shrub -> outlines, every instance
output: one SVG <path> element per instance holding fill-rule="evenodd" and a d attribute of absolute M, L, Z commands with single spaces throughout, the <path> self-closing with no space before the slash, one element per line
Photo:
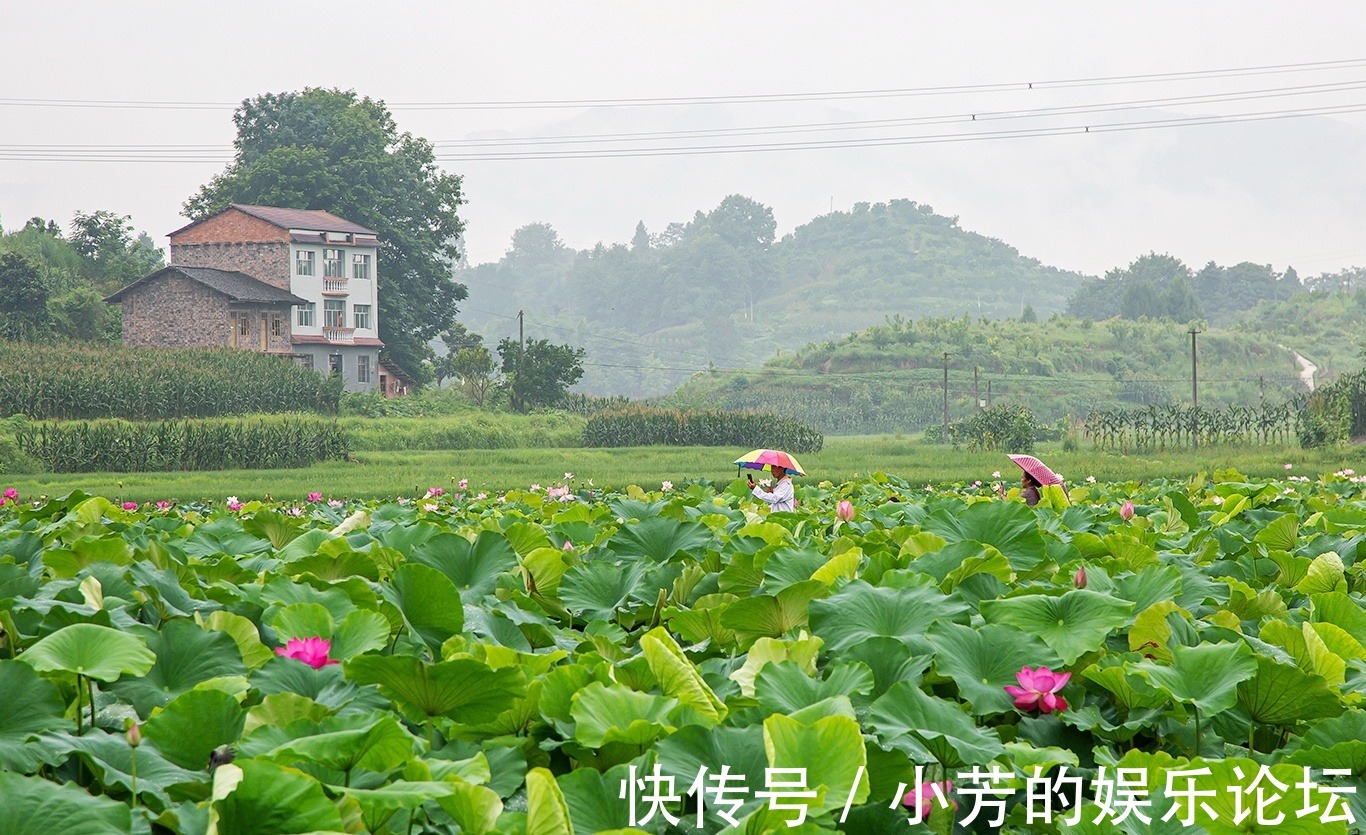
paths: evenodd
<path fill-rule="evenodd" d="M 676 410 L 638 406 L 602 411 L 589 418 L 583 434 L 584 445 L 590 447 L 616 447 L 657 445 L 680 446 L 722 446 L 783 449 L 795 453 L 817 452 L 823 447 L 823 434 L 797 421 L 762 412 L 736 412 L 713 410 Z"/>
<path fill-rule="evenodd" d="M 584 419 L 578 416 L 550 413 L 527 416 L 485 412 L 472 412 L 453 416 L 410 418 L 342 418 L 340 422 L 350 449 L 358 451 L 492 449 L 578 447 L 582 442 Z"/>
<path fill-rule="evenodd" d="M 293 468 L 347 456 L 347 445 L 337 422 L 310 416 L 287 415 L 247 419 L 219 419 L 143 422 L 112 420 L 72 423 L 35 423 L 17 430 L 18 447 L 51 472 L 116 472 Z"/>
<path fill-rule="evenodd" d="M 110 418 L 149 420 L 308 411 L 332 414 L 336 411 L 343 383 L 339 378 L 327 377 L 277 356 L 232 349 L 164 349 L 109 347 L 69 344 L 0 343 L 0 414 L 21 414 L 37 420 L 80 420 Z"/>
<path fill-rule="evenodd" d="M 970 418 L 949 424 L 950 441 L 956 446 L 965 444 L 969 450 L 997 450 L 1026 453 L 1032 451 L 1035 440 L 1040 431 L 1027 407 L 1015 404 L 998 404 L 989 408 L 981 409 Z"/>

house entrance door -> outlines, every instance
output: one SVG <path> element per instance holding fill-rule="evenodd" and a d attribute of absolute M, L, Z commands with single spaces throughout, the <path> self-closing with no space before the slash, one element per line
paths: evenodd
<path fill-rule="evenodd" d="M 269 348 L 269 336 L 268 332 L 269 318 L 265 312 L 260 315 L 260 348 L 261 352 L 268 352 Z"/>

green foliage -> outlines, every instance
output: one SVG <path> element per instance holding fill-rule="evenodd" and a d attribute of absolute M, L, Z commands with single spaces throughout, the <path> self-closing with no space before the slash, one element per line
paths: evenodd
<path fill-rule="evenodd" d="M 0 415 L 20 414 L 35 419 L 75 419 L 116 418 L 148 420 L 271 412 L 306 411 L 336 413 L 341 383 L 277 357 L 254 352 L 225 349 L 159 349 L 83 346 L 75 344 L 39 345 L 0 342 Z"/>
<path fill-rule="evenodd" d="M 0 339 L 17 340 L 32 340 L 46 335 L 50 328 L 50 314 L 48 310 L 49 289 L 40 274 L 37 264 L 23 255 L 13 252 L 0 252 Z"/>
<path fill-rule="evenodd" d="M 568 387 L 579 381 L 583 374 L 582 362 L 585 350 L 568 345 L 553 345 L 547 339 L 531 340 L 522 345 L 518 340 L 503 338 L 498 346 L 510 404 L 514 410 L 524 412 L 557 406 L 564 398 Z"/>
<path fill-rule="evenodd" d="M 1140 452 L 1188 447 L 1197 440 L 1201 444 L 1288 444 L 1302 425 L 1305 402 L 1301 397 L 1284 403 L 1254 407 L 1232 406 L 1217 408 L 1174 406 L 1149 406 L 1145 409 L 1098 410 L 1087 416 L 1084 426 L 1087 434 L 1099 448 Z"/>
<path fill-rule="evenodd" d="M 682 446 L 708 446 L 782 449 L 795 453 L 819 452 L 823 445 L 823 435 L 797 421 L 770 413 L 678 410 L 639 406 L 601 411 L 589 418 L 583 434 L 584 445 L 590 447 L 614 447 L 659 445 Z"/>
<path fill-rule="evenodd" d="M 1087 280 L 1068 301 L 1067 311 L 1076 317 L 1103 320 L 1119 316 L 1127 319 L 1162 318 L 1183 323 L 1203 317 L 1218 324 L 1227 324 L 1259 302 L 1286 299 L 1300 287 L 1298 277 L 1292 269 L 1279 275 L 1268 265 L 1258 265 L 1245 262 L 1226 268 L 1210 262 L 1196 274 L 1173 255 L 1150 253 L 1136 259 L 1126 268 L 1109 270 L 1103 278 Z"/>
<path fill-rule="evenodd" d="M 1300 420 L 1299 435 L 1301 445 L 1307 448 L 1342 443 L 1366 434 L 1366 370 L 1343 376 L 1332 384 L 1317 391 L 1308 398 Z"/>
<path fill-rule="evenodd" d="M 462 414 L 439 417 L 405 418 L 342 418 L 339 422 L 350 450 L 445 450 L 555 448 L 582 446 L 585 420 L 578 416 L 549 412 L 528 415 L 482 412 L 467 412 Z"/>
<path fill-rule="evenodd" d="M 27 425 L 16 434 L 19 448 L 51 472 L 129 472 L 301 467 L 320 461 L 347 458 L 345 437 L 335 421 L 306 416 L 283 415 L 250 419 L 206 419 L 136 423 L 114 419 L 77 423 L 46 422 Z"/>
<path fill-rule="evenodd" d="M 1009 404 L 1000 404 L 976 411 L 971 418 L 949 424 L 950 442 L 956 445 L 966 445 L 969 450 L 997 450 L 1024 453 L 1031 452 L 1039 430 L 1029 409 L 1021 405 Z"/>
<path fill-rule="evenodd" d="M 379 294 L 380 337 L 399 366 L 419 374 L 432 351 L 427 343 L 450 325 L 467 290 L 451 278 L 451 264 L 459 257 L 458 242 L 465 226 L 456 213 L 463 200 L 460 177 L 440 172 L 429 141 L 399 130 L 384 102 L 337 90 L 308 88 L 300 92 L 261 95 L 244 102 L 234 113 L 236 157 L 231 164 L 185 203 L 187 216 L 201 220 L 236 202 L 328 211 L 377 231 L 381 240 L 380 271 L 384 290 Z"/>

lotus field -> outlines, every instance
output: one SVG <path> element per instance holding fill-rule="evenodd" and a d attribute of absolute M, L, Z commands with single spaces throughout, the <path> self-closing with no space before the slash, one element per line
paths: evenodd
<path fill-rule="evenodd" d="M 432 487 L 425 499 L 361 504 L 314 493 L 294 501 L 132 504 L 77 494 L 50 500 L 7 493 L 0 529 L 0 835 L 96 835 L 100 833 L 503 833 L 692 832 L 1349 833 L 1366 821 L 1366 501 L 1362 478 L 1346 470 L 1321 477 L 1252 482 L 1231 470 L 1187 483 L 1079 484 L 1069 498 L 1050 486 L 1038 507 L 995 497 L 990 485 L 935 491 L 882 475 L 837 486 L 809 479 L 798 487 L 796 512 L 770 515 L 742 489 L 700 483 L 607 493 L 572 481 L 499 495 Z"/>

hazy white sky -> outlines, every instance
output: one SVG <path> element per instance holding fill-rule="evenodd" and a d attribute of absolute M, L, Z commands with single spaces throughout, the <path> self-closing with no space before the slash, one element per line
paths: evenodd
<path fill-rule="evenodd" d="M 597 147 L 641 149 L 714 143 L 749 145 L 817 139 L 906 138 L 1208 116 L 1366 105 L 1366 62 L 1341 68 L 1174 81 L 1021 89 L 1028 82 L 1365 59 L 1366 4 L 1355 2 L 1050 2 L 646 3 L 258 2 L 65 2 L 5 0 L 0 11 L 0 222 L 11 229 L 35 214 L 68 223 L 74 210 L 107 209 L 126 214 L 159 241 L 183 223 L 180 206 L 223 162 L 37 161 L 17 159 L 72 145 L 120 146 L 201 145 L 200 156 L 225 157 L 233 135 L 230 105 L 252 95 L 318 86 L 348 88 L 390 102 L 401 128 L 435 141 L 445 155 L 472 138 L 530 138 L 764 127 L 1157 101 L 1148 109 L 956 123 L 654 141 L 634 137 Z M 1170 252 L 1195 266 L 1248 260 L 1315 273 L 1366 261 L 1366 112 L 1237 124 L 836 149 L 595 159 L 467 160 L 442 163 L 465 177 L 468 256 L 476 262 L 500 257 L 515 227 L 549 221 L 572 246 L 628 240 L 638 219 L 656 231 L 737 191 L 771 205 L 784 232 L 830 209 L 903 197 L 922 202 L 1049 264 L 1096 274 L 1152 249 Z M 413 109 L 410 103 L 732 96 L 999 84 L 1010 90 L 856 99 L 647 107 Z M 15 99 L 197 103 L 205 107 L 129 108 L 20 105 Z M 1177 104 L 1182 96 L 1217 96 L 1226 100 Z M 581 145 L 514 146 L 535 153 Z M 464 149 L 506 153 L 509 145 Z"/>

